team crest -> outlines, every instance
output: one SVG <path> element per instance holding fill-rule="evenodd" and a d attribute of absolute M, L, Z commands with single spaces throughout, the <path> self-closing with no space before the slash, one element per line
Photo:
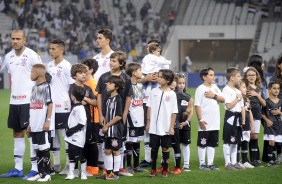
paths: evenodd
<path fill-rule="evenodd" d="M 171 96 L 166 96 L 165 98 L 166 102 L 170 102 Z"/>
<path fill-rule="evenodd" d="M 27 59 L 25 58 L 20 59 L 22 60 L 21 65 L 24 66 L 27 64 Z"/>
<path fill-rule="evenodd" d="M 56 73 L 57 77 L 61 77 L 62 70 L 57 70 L 57 75 Z"/>
<path fill-rule="evenodd" d="M 130 136 L 133 137 L 135 137 L 136 133 L 135 130 L 131 130 L 130 132 Z"/>
<path fill-rule="evenodd" d="M 117 147 L 118 145 L 118 141 L 119 140 L 115 139 L 110 140 L 112 141 L 112 147 Z"/>
<path fill-rule="evenodd" d="M 105 67 L 106 67 L 107 61 L 108 60 L 104 60 L 102 66 Z"/>
<path fill-rule="evenodd" d="M 231 136 L 230 140 L 231 142 L 235 142 L 235 137 L 233 136 Z"/>
<path fill-rule="evenodd" d="M 207 143 L 207 139 L 205 138 L 201 138 L 201 143 L 202 145 L 206 145 Z"/>

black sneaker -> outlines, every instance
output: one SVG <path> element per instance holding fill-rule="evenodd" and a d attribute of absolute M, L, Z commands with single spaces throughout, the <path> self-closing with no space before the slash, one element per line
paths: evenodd
<path fill-rule="evenodd" d="M 211 170 L 221 170 L 215 165 L 208 165 L 207 167 Z"/>
<path fill-rule="evenodd" d="M 199 169 L 202 170 L 210 170 L 210 169 L 207 165 L 203 164 L 201 165 L 200 165 Z"/>
<path fill-rule="evenodd" d="M 151 163 L 150 163 L 145 160 L 144 160 L 140 162 L 139 166 L 142 167 L 151 167 Z"/>
<path fill-rule="evenodd" d="M 252 162 L 252 165 L 255 167 L 264 167 L 256 160 Z"/>

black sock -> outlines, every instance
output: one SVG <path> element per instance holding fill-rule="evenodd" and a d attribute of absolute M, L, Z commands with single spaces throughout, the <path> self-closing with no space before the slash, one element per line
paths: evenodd
<path fill-rule="evenodd" d="M 98 167 L 98 161 L 99 153 L 97 143 L 93 143 L 93 148 L 92 146 L 93 150 L 93 167 Z"/>
<path fill-rule="evenodd" d="M 255 159 L 254 158 L 254 141 L 252 138 L 249 143 L 250 159 L 250 160 L 252 163 Z"/>
<path fill-rule="evenodd" d="M 92 143 L 90 144 L 85 144 L 85 152 L 84 150 L 85 157 L 87 161 L 87 166 L 96 167 L 98 167 L 98 150 L 97 143 Z"/>
<path fill-rule="evenodd" d="M 130 142 L 126 142 L 125 146 L 126 148 L 126 152 L 125 153 L 127 161 L 127 167 L 132 167 L 132 162 L 131 164 L 132 156 L 132 151 L 133 149 L 132 144 L 134 144 Z"/>
<path fill-rule="evenodd" d="M 256 160 L 260 160 L 260 151 L 258 145 L 258 139 L 255 139 L 254 142 L 254 149 L 255 147 L 254 151 L 255 149 L 254 156 L 255 161 Z"/>
<path fill-rule="evenodd" d="M 156 170 L 156 166 L 158 154 L 158 149 L 153 149 L 152 147 L 151 151 L 151 155 L 152 165 L 152 170 Z"/>
<path fill-rule="evenodd" d="M 168 170 L 169 156 L 169 152 L 162 152 L 163 156 L 163 171 L 167 171 Z"/>
<path fill-rule="evenodd" d="M 43 152 L 42 150 L 43 161 L 44 175 L 50 174 L 50 154 L 49 150 L 44 150 Z"/>
<path fill-rule="evenodd" d="M 241 162 L 240 161 L 240 156 L 242 144 L 242 142 L 238 144 L 237 147 L 237 163 Z"/>
<path fill-rule="evenodd" d="M 273 161 L 273 150 L 274 146 L 270 145 L 268 145 L 267 153 L 268 157 L 268 162 Z"/>
<path fill-rule="evenodd" d="M 248 162 L 247 153 L 248 155 L 248 142 L 246 141 L 242 141 L 241 151 L 242 159 L 242 163 Z"/>
<path fill-rule="evenodd" d="M 172 146 L 174 150 L 174 154 L 175 164 L 176 167 L 178 168 L 182 167 L 180 166 L 181 164 L 181 154 L 180 145 L 176 143 L 177 144 L 173 144 Z"/>
<path fill-rule="evenodd" d="M 267 162 L 268 162 L 267 149 L 268 149 L 269 141 L 268 140 L 264 140 L 263 151 L 262 157 L 262 161 Z"/>
<path fill-rule="evenodd" d="M 44 167 L 43 159 L 43 155 L 42 151 L 37 150 L 39 151 L 36 152 L 37 160 L 38 171 L 41 175 L 42 174 L 45 172 Z"/>
<path fill-rule="evenodd" d="M 273 161 L 277 160 L 276 159 L 276 152 L 277 154 L 276 150 L 276 146 L 274 144 L 273 149 Z"/>
<path fill-rule="evenodd" d="M 140 152 L 140 142 L 136 142 L 138 143 L 133 143 L 132 145 L 133 149 L 133 153 L 134 167 L 135 168 L 139 166 L 139 162 Z"/>
<path fill-rule="evenodd" d="M 277 155 L 277 156 L 281 154 L 281 143 L 276 142 L 275 144 Z"/>

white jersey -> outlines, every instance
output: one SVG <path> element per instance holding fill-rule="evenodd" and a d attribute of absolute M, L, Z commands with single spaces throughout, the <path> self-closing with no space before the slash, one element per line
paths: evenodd
<path fill-rule="evenodd" d="M 226 104 L 230 103 L 235 99 L 237 98 L 237 95 L 241 95 L 241 91 L 235 88 L 236 89 L 233 89 L 227 85 L 223 88 L 222 93 L 223 97 L 224 95 L 225 101 L 225 110 L 228 110 L 226 107 Z M 243 99 L 237 103 L 236 104 L 231 110 L 230 108 L 229 111 L 234 112 L 240 112 L 242 111 L 242 107 L 244 107 L 244 101 Z"/>
<path fill-rule="evenodd" d="M 35 64 L 42 63 L 40 56 L 35 52 L 27 47 L 26 47 L 23 52 L 20 56 L 17 56 L 14 49 L 9 52 L 5 57 L 3 65 L 8 71 L 11 75 L 11 89 L 10 104 L 17 105 L 30 103 L 30 96 L 32 88 L 35 83 L 30 78 L 32 66 Z"/>
<path fill-rule="evenodd" d="M 167 60 L 163 57 L 159 57 L 153 54 L 148 54 L 143 58 L 142 63 L 142 73 L 146 74 L 158 72 L 159 70 L 163 68 L 163 65 L 170 65 L 171 63 L 171 61 Z"/>
<path fill-rule="evenodd" d="M 55 112 L 58 113 L 65 113 L 70 112 L 71 108 L 71 103 L 69 95 L 69 88 L 70 84 L 74 83 L 74 81 L 71 76 L 70 72 L 71 68 L 71 64 L 66 60 L 64 58 L 59 64 L 55 65 L 55 61 L 54 60 L 48 63 L 47 66 L 47 71 L 52 77 L 51 83 L 50 83 L 53 102 L 55 105 Z"/>
<path fill-rule="evenodd" d="M 86 125 L 87 119 L 85 109 L 82 104 L 78 105 L 75 105 L 70 114 L 68 121 L 68 127 L 71 128 L 72 128 L 80 124 L 84 125 L 82 129 L 79 131 L 73 134 L 72 136 L 68 137 L 66 135 L 65 140 L 66 141 L 71 144 L 82 148 L 84 147 L 86 138 Z"/>
<path fill-rule="evenodd" d="M 152 91 L 147 103 L 147 106 L 151 108 L 150 115 L 150 124 L 149 133 L 152 134 L 160 135 L 161 136 L 165 135 L 169 135 L 169 130 L 171 122 L 171 117 L 173 113 L 178 113 L 177 99 L 176 94 L 174 91 L 163 91 L 159 89 L 161 88 L 154 88 Z"/>
<path fill-rule="evenodd" d="M 143 99 L 143 94 L 142 90 L 143 85 L 140 83 L 136 83 L 138 84 L 132 84 L 133 94 L 131 98 L 131 101 L 129 109 L 129 113 L 130 119 L 128 117 L 128 124 L 127 122 L 128 127 L 132 127 L 130 126 L 137 127 L 143 127 L 144 125 L 144 118 Z"/>
<path fill-rule="evenodd" d="M 195 106 L 199 106 L 201 109 L 201 111 L 202 119 L 207 123 L 206 128 L 207 131 L 215 130 L 219 130 L 220 128 L 220 110 L 218 102 L 215 100 L 210 98 L 206 98 L 203 94 L 207 91 L 211 91 L 215 94 L 219 96 L 222 96 L 222 94 L 220 90 L 217 86 L 218 85 L 212 84 L 212 86 L 210 88 L 205 86 L 202 84 L 196 89 L 195 96 L 195 103 L 194 101 Z M 198 123 L 198 131 L 203 131 L 200 127 Z"/>
<path fill-rule="evenodd" d="M 98 69 L 94 75 L 94 79 L 97 81 L 99 81 L 100 76 L 105 73 L 110 71 L 110 55 L 115 52 L 112 49 L 103 59 L 102 57 L 102 53 L 100 53 L 94 56 L 93 59 L 97 60 L 98 64 Z"/>

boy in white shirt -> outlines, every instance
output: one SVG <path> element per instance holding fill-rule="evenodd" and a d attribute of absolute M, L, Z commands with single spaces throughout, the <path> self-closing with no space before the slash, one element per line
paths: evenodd
<path fill-rule="evenodd" d="M 200 170 L 219 170 L 214 164 L 215 147 L 218 147 L 218 137 L 220 126 L 220 115 L 219 102 L 223 104 L 224 100 L 220 90 L 214 82 L 215 78 L 214 71 L 212 68 L 207 68 L 200 71 L 200 76 L 203 82 L 196 90 L 195 95 L 195 108 L 199 124 L 198 125 L 198 139 L 197 143 L 198 147 L 198 153 L 200 165 Z M 205 157 L 206 151 L 207 153 L 208 164 L 206 166 Z"/>

